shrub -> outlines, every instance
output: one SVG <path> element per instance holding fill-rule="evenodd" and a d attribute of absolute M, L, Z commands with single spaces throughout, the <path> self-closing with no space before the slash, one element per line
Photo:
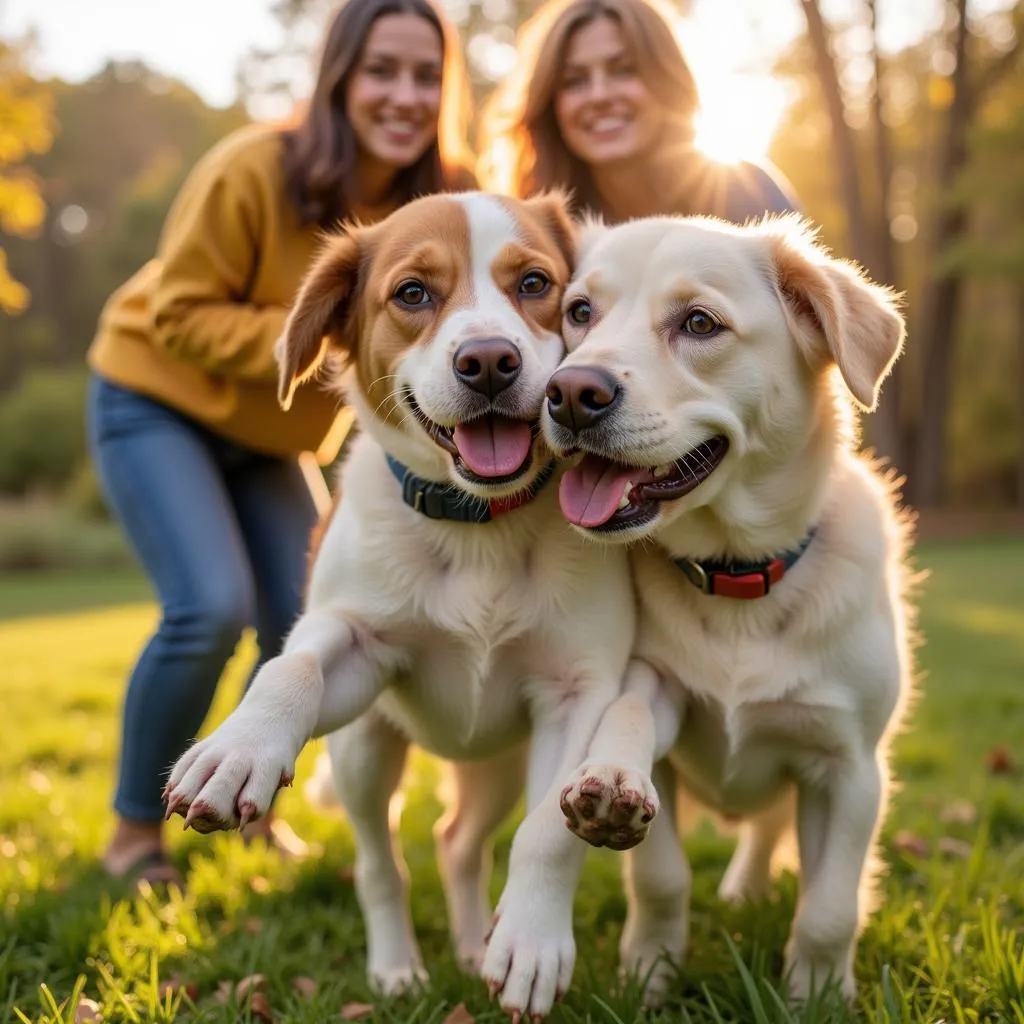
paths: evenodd
<path fill-rule="evenodd" d="M 83 368 L 71 370 L 38 370 L 27 375 L 16 390 L 0 398 L 0 494 L 24 495 L 38 489 L 56 491 L 65 488 L 86 454 L 85 413 L 87 374 Z"/>
<path fill-rule="evenodd" d="M 37 497 L 26 501 L 8 501 L 0 504 L 0 572 L 15 570 L 109 568 L 130 566 L 134 564 L 133 556 L 117 524 L 81 518 L 52 501 Z"/>

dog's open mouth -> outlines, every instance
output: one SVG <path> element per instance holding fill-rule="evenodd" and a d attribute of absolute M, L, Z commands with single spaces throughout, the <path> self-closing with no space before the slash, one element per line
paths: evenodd
<path fill-rule="evenodd" d="M 418 421 L 434 442 L 452 456 L 456 469 L 464 478 L 477 483 L 497 484 L 513 481 L 526 472 L 530 465 L 533 443 L 539 432 L 539 423 L 514 419 L 495 413 L 488 413 L 452 427 L 445 427 L 429 419 L 410 397 L 409 403 Z"/>
<path fill-rule="evenodd" d="M 729 442 L 725 436 L 717 435 L 703 442 L 672 463 L 652 468 L 630 467 L 595 454 L 588 454 L 562 477 L 559 493 L 560 505 L 567 520 L 575 525 L 596 531 L 612 532 L 642 525 L 656 517 L 659 503 L 680 498 L 694 490 L 715 471 L 728 450 Z"/>

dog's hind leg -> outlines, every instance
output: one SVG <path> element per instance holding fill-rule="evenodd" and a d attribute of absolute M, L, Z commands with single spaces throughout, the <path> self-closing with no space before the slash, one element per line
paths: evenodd
<path fill-rule="evenodd" d="M 798 794 L 798 830 L 801 864 L 801 891 L 786 954 L 786 964 L 791 995 L 801 1000 L 824 985 L 830 976 L 841 983 L 844 994 L 852 1000 L 856 993 L 853 966 L 855 947 L 864 909 L 861 901 L 866 868 L 876 837 L 885 797 L 888 770 L 883 757 L 858 754 L 847 760 L 818 785 L 801 783 Z"/>
<path fill-rule="evenodd" d="M 395 831 L 390 804 L 401 779 L 409 741 L 372 709 L 352 724 L 327 736 L 336 791 L 352 826 L 356 844 L 355 886 L 367 934 L 368 959 L 367 970 L 370 984 L 385 994 L 397 993 L 425 976 L 411 921 L 408 876 Z"/>
<path fill-rule="evenodd" d="M 718 890 L 719 897 L 725 901 L 735 903 L 763 899 L 768 895 L 771 885 L 773 858 L 780 840 L 795 824 L 795 791 L 790 787 L 776 802 L 764 810 L 746 818 L 741 825 L 738 843 Z"/>
<path fill-rule="evenodd" d="M 645 841 L 624 855 L 623 872 L 628 905 L 628 913 L 620 945 L 620 958 L 623 970 L 637 974 L 644 987 L 645 1003 L 656 1004 L 663 995 L 668 983 L 684 956 L 688 939 L 691 874 L 678 833 L 676 806 L 677 781 L 674 770 L 667 761 L 660 761 L 654 768 L 652 775 L 661 800 L 661 811 L 652 824 L 650 832 Z"/>
<path fill-rule="evenodd" d="M 435 828 L 438 865 L 444 886 L 453 941 L 458 959 L 468 970 L 477 971 L 482 961 L 491 912 L 487 892 L 490 873 L 491 850 L 490 837 L 512 810 L 523 791 L 526 768 L 526 747 L 520 746 L 487 761 L 454 763 L 452 767 L 454 789 L 453 798 L 446 812 Z"/>

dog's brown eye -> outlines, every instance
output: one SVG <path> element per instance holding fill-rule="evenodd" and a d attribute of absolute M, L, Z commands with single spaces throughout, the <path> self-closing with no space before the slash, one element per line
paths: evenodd
<path fill-rule="evenodd" d="M 420 307 L 429 304 L 431 300 L 429 293 L 426 288 L 421 282 L 414 280 L 408 280 L 401 283 L 395 291 L 393 297 L 400 305 L 410 308 Z"/>
<path fill-rule="evenodd" d="M 589 321 L 591 317 L 591 307 L 588 301 L 580 299 L 574 302 L 570 305 L 567 311 L 567 317 L 573 324 L 580 325 L 586 325 Z"/>
<path fill-rule="evenodd" d="M 683 323 L 683 330 L 687 333 L 698 336 L 707 337 L 716 333 L 722 326 L 708 312 L 699 309 L 691 312 Z"/>
<path fill-rule="evenodd" d="M 524 275 L 520 283 L 519 290 L 521 294 L 535 297 L 540 296 L 546 293 L 550 286 L 550 281 L 544 274 L 538 271 L 531 271 Z"/>

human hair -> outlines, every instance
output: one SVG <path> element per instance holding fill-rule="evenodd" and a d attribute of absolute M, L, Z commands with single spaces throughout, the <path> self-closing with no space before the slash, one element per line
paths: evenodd
<path fill-rule="evenodd" d="M 402 204 L 420 195 L 465 187 L 470 161 L 466 136 L 469 108 L 469 96 L 457 31 L 433 0 L 347 0 L 336 12 L 327 31 L 312 95 L 296 123 L 283 131 L 283 163 L 287 192 L 303 223 L 329 228 L 347 217 L 354 199 L 357 140 L 346 109 L 347 85 L 357 67 L 372 28 L 380 17 L 398 14 L 413 14 L 433 25 L 442 43 L 442 93 L 437 138 L 415 163 L 397 173 L 390 198 Z"/>
<path fill-rule="evenodd" d="M 555 187 L 571 190 L 580 206 L 597 202 L 589 168 L 567 149 L 556 121 L 554 103 L 569 40 L 579 28 L 605 17 L 616 22 L 644 83 L 667 114 L 665 145 L 686 148 L 692 142 L 699 101 L 696 83 L 666 16 L 656 5 L 657 0 L 550 0 L 521 28 L 518 44 L 519 64 L 494 95 L 485 115 L 479 172 L 484 187 L 522 197 Z"/>

